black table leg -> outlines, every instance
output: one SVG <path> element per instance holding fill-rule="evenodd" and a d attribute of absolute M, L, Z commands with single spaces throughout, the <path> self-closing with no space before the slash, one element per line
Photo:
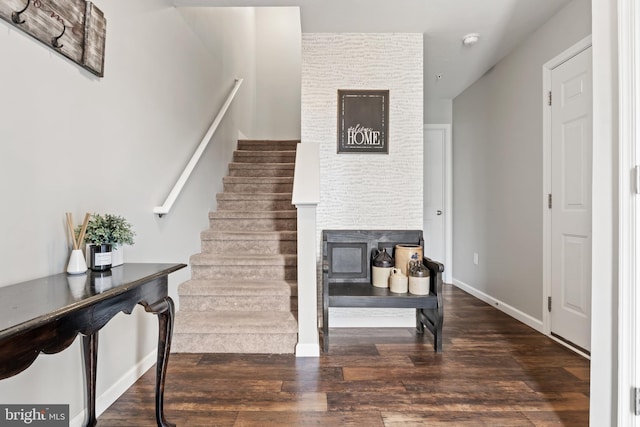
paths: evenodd
<path fill-rule="evenodd" d="M 156 368 L 156 419 L 159 427 L 175 427 L 175 424 L 169 422 L 165 419 L 164 410 L 164 392 L 165 380 L 171 344 L 174 319 L 175 310 L 173 300 L 168 296 L 152 306 L 151 311 L 158 315 L 159 325 L 158 348 L 158 354 Z"/>
<path fill-rule="evenodd" d="M 97 425 L 96 414 L 96 388 L 97 366 L 98 338 L 98 334 L 96 331 L 95 333 L 88 335 L 82 337 L 82 345 L 85 374 L 85 386 L 87 415 L 86 419 L 85 426 L 89 427 L 93 427 Z"/>

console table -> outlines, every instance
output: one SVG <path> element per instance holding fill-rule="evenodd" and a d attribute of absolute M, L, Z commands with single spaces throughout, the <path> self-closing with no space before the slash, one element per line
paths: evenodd
<path fill-rule="evenodd" d="M 88 272 L 82 275 L 59 274 L 0 288 L 0 380 L 20 373 L 31 365 L 40 353 L 53 354 L 66 349 L 81 333 L 84 367 L 87 411 L 86 426 L 95 426 L 97 422 L 95 410 L 98 331 L 119 312 L 131 313 L 137 304 L 143 305 L 146 311 L 157 315 L 159 320 L 158 353 L 156 368 L 156 386 L 155 390 L 156 416 L 158 426 L 169 427 L 175 426 L 165 420 L 163 409 L 164 384 L 170 348 L 174 316 L 174 304 L 168 293 L 168 274 L 185 267 L 185 264 L 125 264 L 104 272 Z"/>

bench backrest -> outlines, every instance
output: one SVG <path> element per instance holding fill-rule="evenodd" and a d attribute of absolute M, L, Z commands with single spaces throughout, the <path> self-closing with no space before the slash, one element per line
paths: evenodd
<path fill-rule="evenodd" d="M 374 251 L 385 248 L 390 255 L 395 256 L 394 249 L 397 244 L 415 244 L 424 247 L 424 243 L 422 230 L 324 230 L 322 234 L 323 254 L 323 269 L 326 280 L 330 283 L 371 283 L 371 261 Z"/>

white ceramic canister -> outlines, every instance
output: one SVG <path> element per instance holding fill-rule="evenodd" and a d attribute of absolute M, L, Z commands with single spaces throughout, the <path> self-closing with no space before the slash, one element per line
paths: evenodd
<path fill-rule="evenodd" d="M 408 279 L 406 275 L 404 275 L 400 269 L 394 267 L 389 278 L 389 283 L 390 291 L 396 293 L 408 293 Z"/>
<path fill-rule="evenodd" d="M 422 261 L 411 261 L 409 264 L 410 269 L 408 283 L 409 293 L 417 295 L 429 295 L 430 287 L 430 272 L 422 263 Z"/>
<path fill-rule="evenodd" d="M 389 277 L 394 264 L 393 258 L 387 253 L 385 248 L 382 249 L 384 250 L 375 252 L 372 264 L 372 282 L 373 286 L 383 288 L 389 288 Z"/>
<path fill-rule="evenodd" d="M 404 275 L 409 275 L 408 271 L 408 267 L 409 261 L 414 260 L 422 260 L 423 256 L 423 251 L 422 246 L 418 245 L 410 244 L 399 244 L 395 246 L 394 256 L 395 258 L 395 267 L 400 269 Z"/>

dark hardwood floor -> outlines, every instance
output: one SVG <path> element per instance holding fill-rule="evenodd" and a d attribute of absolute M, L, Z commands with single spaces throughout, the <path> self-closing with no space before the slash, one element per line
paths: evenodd
<path fill-rule="evenodd" d="M 172 354 L 169 362 L 165 399 L 165 410 L 168 420 L 182 426 L 361 426 L 587 426 L 589 405 L 589 361 L 488 305 L 450 285 L 444 285 L 445 313 L 443 354 L 435 354 L 428 334 L 423 338 L 409 328 L 379 329 L 332 329 L 331 351 L 318 358 L 299 358 L 289 355 L 195 354 Z M 151 369 L 98 419 L 98 426 L 155 426 L 153 389 L 155 371 Z"/>

